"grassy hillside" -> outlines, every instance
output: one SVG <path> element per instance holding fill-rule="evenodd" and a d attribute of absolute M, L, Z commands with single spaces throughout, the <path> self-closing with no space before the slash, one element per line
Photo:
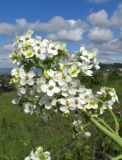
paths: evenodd
<path fill-rule="evenodd" d="M 78 152 L 81 152 L 81 155 L 80 155 L 73 158 L 69 150 L 64 148 L 69 146 L 68 145 L 71 140 L 72 135 L 71 130 L 71 126 L 69 122 L 71 122 L 73 118 L 65 118 L 58 115 L 53 119 L 55 120 L 50 120 L 49 122 L 45 122 L 40 118 L 33 115 L 24 114 L 23 112 L 19 111 L 17 107 L 11 104 L 11 101 L 15 94 L 14 92 L 9 92 L 5 93 L 0 94 L 0 160 L 23 160 L 25 156 L 26 156 L 30 153 L 31 149 L 41 145 L 42 146 L 47 150 L 51 151 L 51 153 L 55 158 L 53 159 L 59 160 L 57 159 L 74 160 L 78 160 L 78 158 L 76 157 L 80 157 L 80 160 L 95 160 L 97 156 L 93 152 L 94 148 L 90 146 L 90 140 L 92 144 L 92 146 L 97 146 L 98 141 L 97 141 L 95 136 L 93 135 L 91 139 L 87 140 L 85 141 L 87 141 L 89 145 L 84 145 L 84 148 L 80 148 L 82 149 Z M 110 86 L 115 87 L 116 90 L 120 100 L 120 105 L 122 105 L 122 78 L 115 81 L 107 82 L 106 86 Z M 62 153 L 58 151 L 63 149 Z M 122 110 L 120 109 L 119 110 L 120 113 Z M 97 131 L 98 136 L 99 138 L 99 134 Z M 83 153 L 87 154 L 85 155 L 85 157 Z M 65 158 L 61 158 L 65 156 Z M 96 159 L 99 160 L 99 158 Z"/>

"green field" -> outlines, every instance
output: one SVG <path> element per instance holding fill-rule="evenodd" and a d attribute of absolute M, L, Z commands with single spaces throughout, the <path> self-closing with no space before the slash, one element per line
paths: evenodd
<path fill-rule="evenodd" d="M 47 150 L 49 150 L 54 157 L 53 159 L 74 160 L 104 160 L 105 158 L 100 159 L 102 156 L 97 155 L 97 149 L 102 151 L 105 152 L 113 153 L 111 148 L 108 149 L 106 146 L 104 149 L 103 142 L 102 144 L 103 140 L 99 135 L 99 131 L 95 130 L 95 134 L 89 139 L 85 141 L 85 142 L 81 140 L 79 149 L 81 150 L 77 150 L 78 146 L 76 147 L 76 151 L 74 148 L 70 147 L 70 143 L 72 140 L 72 133 L 71 124 L 68 122 L 72 122 L 72 118 L 66 118 L 59 115 L 58 115 L 52 120 L 45 122 L 40 118 L 33 115 L 29 115 L 22 112 L 14 105 L 11 104 L 12 99 L 15 95 L 15 92 L 8 92 L 6 93 L 1 93 L 0 98 L 0 160 L 23 160 L 25 156 L 27 156 L 30 152 L 32 148 L 35 149 L 37 145 L 38 146 L 42 146 Z M 115 88 L 119 97 L 120 103 L 120 107 L 122 104 L 122 78 L 118 78 L 120 79 L 108 82 L 107 82 L 106 86 L 110 86 Z M 119 109 L 117 105 L 116 110 L 118 111 L 121 116 L 122 112 L 121 107 Z M 106 140 L 104 145 L 109 144 L 109 141 Z M 122 128 L 122 121 L 120 121 L 121 125 Z M 72 152 L 73 154 L 70 153 Z M 116 154 L 115 152 L 114 155 Z"/>

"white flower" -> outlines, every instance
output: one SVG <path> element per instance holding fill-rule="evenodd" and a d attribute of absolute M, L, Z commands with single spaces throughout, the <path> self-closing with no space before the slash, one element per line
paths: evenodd
<path fill-rule="evenodd" d="M 17 104 L 17 99 L 13 99 L 12 102 L 12 104 Z"/>
<path fill-rule="evenodd" d="M 80 120 L 75 120 L 73 123 L 73 125 L 76 131 L 80 133 L 82 130 L 83 132 L 83 128 L 82 121 Z"/>
<path fill-rule="evenodd" d="M 28 41 L 29 42 L 33 42 L 34 40 L 30 37 L 32 37 L 33 31 L 31 30 L 30 29 L 27 33 L 19 37 L 19 40 L 23 42 L 24 43 L 26 43 Z"/>
<path fill-rule="evenodd" d="M 44 105 L 47 110 L 51 109 L 53 105 L 54 106 L 55 106 L 57 101 L 57 100 L 51 97 L 51 99 L 47 97 L 44 97 L 39 100 L 39 104 L 40 106 Z"/>
<path fill-rule="evenodd" d="M 30 58 L 34 56 L 34 52 L 31 48 L 23 51 L 22 52 L 25 57 L 26 58 Z"/>
<path fill-rule="evenodd" d="M 83 47 L 81 47 L 80 50 L 82 55 L 80 56 L 81 60 L 85 61 L 86 63 L 90 63 L 91 60 L 95 57 L 95 53 L 94 52 L 90 52 Z"/>
<path fill-rule="evenodd" d="M 48 47 L 49 43 L 50 42 L 46 39 L 43 39 L 41 43 L 41 47 Z"/>
<path fill-rule="evenodd" d="M 86 138 L 89 138 L 91 136 L 91 132 L 86 132 L 84 133 Z"/>
<path fill-rule="evenodd" d="M 104 110 L 106 110 L 107 109 L 105 104 L 104 103 L 100 109 L 100 114 L 103 114 Z"/>
<path fill-rule="evenodd" d="M 80 71 L 80 70 L 76 64 L 73 64 L 69 70 L 69 74 L 73 77 L 77 77 Z"/>
<path fill-rule="evenodd" d="M 75 53 L 73 56 L 67 53 L 67 51 L 63 45 L 61 44 L 46 40 L 36 36 L 34 39 L 32 36 L 32 32 L 29 32 L 22 36 L 18 36 L 16 41 L 13 46 L 13 53 L 11 57 L 12 60 L 21 66 L 20 68 L 16 68 L 11 71 L 12 78 L 11 82 L 16 84 L 17 88 L 18 98 L 14 103 L 18 104 L 22 104 L 25 112 L 30 113 L 36 112 L 39 114 L 44 108 L 48 110 L 53 109 L 56 111 L 60 110 L 65 114 L 69 114 L 70 112 L 75 110 L 79 112 L 83 110 L 92 114 L 92 110 L 95 114 L 96 113 L 100 112 L 101 115 L 104 111 L 104 110 L 108 108 L 112 109 L 114 103 L 118 102 L 118 98 L 114 89 L 102 87 L 100 91 L 99 90 L 95 96 L 90 89 L 85 88 L 84 80 L 82 83 L 82 76 L 92 76 L 95 69 L 99 69 L 98 63 L 96 59 L 95 51 L 89 51 L 83 47 L 80 48 L 80 52 Z M 31 158 L 34 157 L 33 159 L 39 160 L 39 159 L 34 152 L 31 152 Z M 103 98 L 104 100 L 103 105 L 102 102 Z M 64 50 L 61 53 L 60 50 Z M 67 57 L 64 56 L 66 53 Z"/>
<path fill-rule="evenodd" d="M 48 76 L 54 79 L 53 77 L 54 77 L 56 73 L 57 76 L 57 72 L 51 69 L 48 69 L 50 70 L 46 70 L 48 71 L 46 72 Z"/>
<path fill-rule="evenodd" d="M 75 104 L 74 106 L 73 103 L 73 98 L 66 98 L 68 99 L 61 98 L 59 101 L 61 105 L 60 108 L 61 111 L 63 112 L 67 112 L 69 110 L 75 110 L 76 108 Z"/>
<path fill-rule="evenodd" d="M 48 48 L 47 49 L 49 54 L 56 55 L 58 54 L 58 49 L 54 43 L 49 43 Z"/>
<path fill-rule="evenodd" d="M 36 84 L 37 82 L 37 93 L 41 93 L 42 89 L 41 91 L 41 85 L 46 83 L 46 79 L 44 77 L 40 77 L 39 79 L 38 77 Z"/>
<path fill-rule="evenodd" d="M 21 69 L 20 71 L 19 69 L 20 83 L 22 86 L 23 86 L 27 84 L 29 85 L 33 85 L 34 83 L 34 79 L 33 79 L 35 75 L 33 71 L 30 71 L 26 73 L 24 70 L 25 69 Z"/>
<path fill-rule="evenodd" d="M 82 52 L 86 50 L 85 47 L 80 47 L 80 52 Z"/>
<path fill-rule="evenodd" d="M 45 60 L 46 58 L 46 47 L 37 46 L 35 47 L 34 48 L 35 54 L 37 57 L 38 58 L 42 60 Z"/>
<path fill-rule="evenodd" d="M 19 72 L 19 69 L 18 68 L 14 68 L 13 70 L 12 68 L 11 75 L 14 76 L 18 76 Z"/>
<path fill-rule="evenodd" d="M 68 82 L 71 82 L 72 80 L 72 79 L 71 75 L 68 74 L 68 70 L 66 69 L 64 69 L 64 71 L 63 69 L 61 73 L 60 71 L 54 74 L 53 79 L 54 81 L 58 82 L 59 86 L 63 86 L 64 85 Z"/>
<path fill-rule="evenodd" d="M 56 86 L 56 83 L 52 80 L 51 79 L 47 85 L 46 83 L 41 86 L 42 93 L 43 92 L 47 93 L 48 96 L 52 96 L 56 93 L 59 93 L 60 92 L 60 88 Z"/>
<path fill-rule="evenodd" d="M 86 109 L 97 109 L 98 107 L 97 101 L 93 99 L 88 99 L 87 102 L 86 106 L 85 104 L 84 107 Z"/>
<path fill-rule="evenodd" d="M 26 113 L 30 113 L 31 112 L 30 107 L 30 103 L 29 102 L 25 102 L 24 104 L 23 102 L 24 112 Z"/>
<path fill-rule="evenodd" d="M 77 127 L 82 125 L 82 121 L 80 120 L 76 120 L 74 121 L 73 122 L 73 126 Z"/>
<path fill-rule="evenodd" d="M 72 104 L 76 106 L 76 108 L 81 109 L 82 109 L 82 103 L 80 102 L 82 102 L 80 98 L 81 97 L 75 97 L 74 100 L 74 104 Z"/>
<path fill-rule="evenodd" d="M 93 65 L 89 65 L 85 63 L 83 63 L 81 67 L 82 70 L 84 74 L 89 75 L 87 76 L 92 76 L 93 72 L 91 69 L 92 69 Z"/>
<path fill-rule="evenodd" d="M 19 93 L 24 94 L 26 94 L 26 88 L 22 87 L 20 88 L 19 89 Z"/>
<path fill-rule="evenodd" d="M 46 151 L 44 152 L 42 147 L 38 147 L 35 152 L 34 154 L 33 149 L 31 152 L 29 156 L 24 159 L 25 160 L 51 160 L 50 153 L 51 152 Z"/>
<path fill-rule="evenodd" d="M 96 58 L 94 58 L 94 66 L 97 70 L 101 68 L 100 67 L 98 61 L 97 62 Z"/>
<path fill-rule="evenodd" d="M 77 91 L 77 86 L 79 82 L 78 80 L 73 80 L 75 81 L 67 82 L 63 87 L 62 85 L 61 90 L 64 92 L 68 92 L 68 94 L 72 95 L 76 95 Z"/>

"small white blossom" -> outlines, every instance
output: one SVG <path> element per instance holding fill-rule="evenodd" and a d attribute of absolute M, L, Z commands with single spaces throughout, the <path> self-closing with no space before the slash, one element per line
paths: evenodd
<path fill-rule="evenodd" d="M 52 96 L 56 93 L 59 93 L 60 92 L 60 88 L 56 86 L 56 83 L 52 80 L 51 79 L 47 85 L 46 83 L 41 86 L 42 93 L 43 92 L 47 93 L 48 96 Z"/>
<path fill-rule="evenodd" d="M 24 69 L 21 69 L 19 72 L 20 80 L 20 84 L 23 86 L 27 84 L 29 85 L 33 85 L 34 83 L 34 79 L 33 79 L 35 75 L 33 71 L 25 72 Z"/>
<path fill-rule="evenodd" d="M 50 153 L 51 152 L 45 151 L 44 152 L 42 147 L 38 147 L 35 152 L 32 150 L 29 156 L 24 159 L 25 160 L 51 160 Z"/>

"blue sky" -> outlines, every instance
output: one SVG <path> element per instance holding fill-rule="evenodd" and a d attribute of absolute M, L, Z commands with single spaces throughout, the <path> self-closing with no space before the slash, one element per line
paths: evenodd
<path fill-rule="evenodd" d="M 11 49 L 11 45 L 14 39 L 16 33 L 22 33 L 29 29 L 34 29 L 35 33 L 40 35 L 43 37 L 54 40 L 62 41 L 66 43 L 68 48 L 71 52 L 79 50 L 80 45 L 84 45 L 90 48 L 95 48 L 98 53 L 98 58 L 100 62 L 107 63 L 119 62 L 122 63 L 122 19 L 121 21 L 122 13 L 122 0 L 61 0 L 1 0 L 0 3 L 0 63 L 0 67 L 9 67 L 12 65 L 9 61 L 9 54 Z"/>

